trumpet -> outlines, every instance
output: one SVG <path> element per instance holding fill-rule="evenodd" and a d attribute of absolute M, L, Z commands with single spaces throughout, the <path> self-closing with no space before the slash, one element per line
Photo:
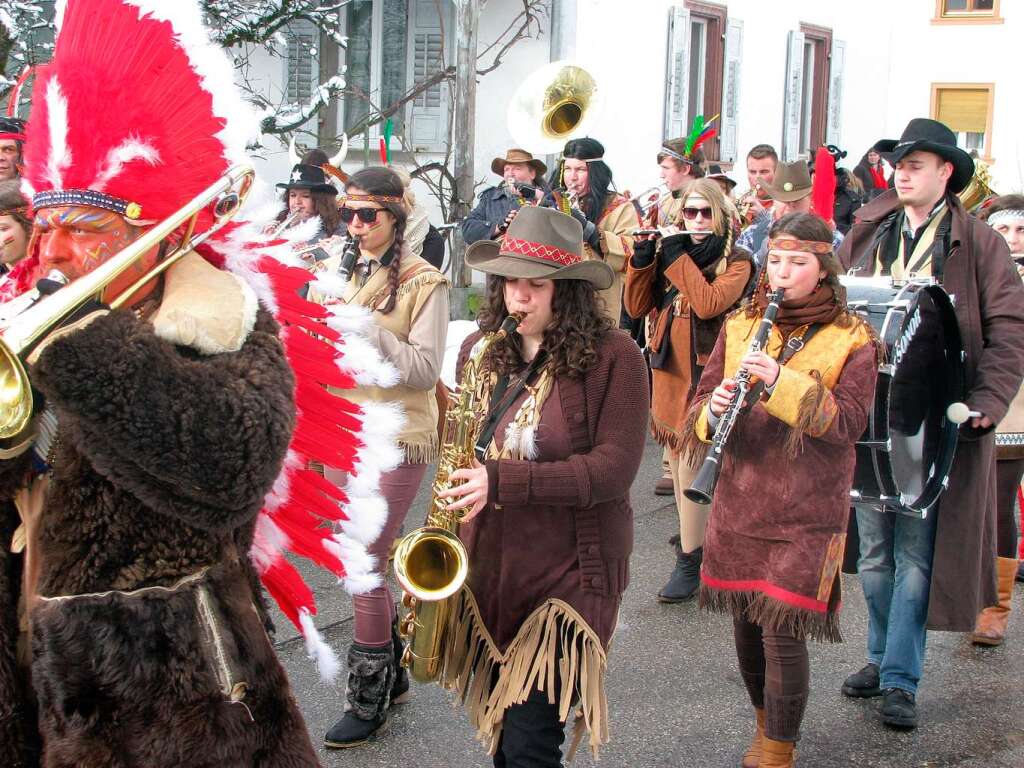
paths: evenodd
<path fill-rule="evenodd" d="M 250 191 L 255 175 L 253 167 L 242 165 L 234 167 L 172 215 L 152 226 L 138 239 L 87 274 L 49 295 L 43 296 L 36 290 L 37 300 L 6 323 L 0 334 L 0 448 L 9 459 L 27 450 L 32 443 L 31 424 L 34 400 L 31 386 L 23 360 L 36 345 L 83 305 L 101 294 L 114 281 L 137 264 L 145 256 L 177 232 L 183 232 L 166 255 L 145 274 L 107 304 L 113 309 L 124 306 L 137 292 L 230 221 L 240 208 Z M 199 234 L 195 231 L 199 215 L 210 208 L 213 224 Z"/>
<path fill-rule="evenodd" d="M 743 408 L 751 388 L 751 374 L 741 366 L 735 377 L 735 388 L 732 400 L 720 419 L 708 454 L 697 473 L 691 486 L 683 492 L 686 498 L 695 503 L 706 505 L 711 504 L 721 468 L 721 460 L 725 446 Z M 768 298 L 768 305 L 754 338 L 747 353 L 761 352 L 765 347 L 785 292 L 780 288 L 770 294 Z"/>
<path fill-rule="evenodd" d="M 648 217 L 653 210 L 661 205 L 663 202 L 671 197 L 672 192 L 666 184 L 661 184 L 650 188 L 638 195 L 631 197 L 632 201 L 638 206 L 641 219 Z"/>

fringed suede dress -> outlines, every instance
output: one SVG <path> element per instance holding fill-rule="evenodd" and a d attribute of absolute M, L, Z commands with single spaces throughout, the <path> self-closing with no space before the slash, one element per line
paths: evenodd
<path fill-rule="evenodd" d="M 706 534 L 700 601 L 701 605 L 794 637 L 840 642 L 838 615 L 840 604 L 839 571 L 843 556 L 855 455 L 855 443 L 865 429 L 877 375 L 877 349 L 871 329 L 862 320 L 845 313 L 821 328 L 782 368 L 772 392 L 741 415 L 726 447 Z M 696 439 L 709 443 L 714 432 L 709 428 L 707 402 L 713 390 L 726 377 L 733 377 L 752 340 L 763 313 L 739 310 L 728 319 L 700 381 L 690 413 Z M 778 360 L 784 340 L 777 326 L 769 337 L 766 352 Z M 785 450 L 794 427 L 803 434 L 794 457 Z"/>
<path fill-rule="evenodd" d="M 488 506 L 459 530 L 470 554 L 470 576 L 458 599 L 450 627 L 452 642 L 444 649 L 443 684 L 459 693 L 481 740 L 492 754 L 497 749 L 506 709 L 523 702 L 535 688 L 548 693 L 549 702 L 557 704 L 562 723 L 576 707 L 576 740 L 587 730 L 592 751 L 609 738 L 604 684 L 608 650 L 628 576 L 628 559 L 632 549 L 632 510 L 627 496 L 642 457 L 648 408 L 646 372 L 640 351 L 624 332 L 610 330 L 600 346 L 598 361 L 579 380 L 546 375 L 517 399 L 500 421 L 487 465 L 490 483 Z M 479 336 L 473 333 L 463 345 L 459 370 Z"/>

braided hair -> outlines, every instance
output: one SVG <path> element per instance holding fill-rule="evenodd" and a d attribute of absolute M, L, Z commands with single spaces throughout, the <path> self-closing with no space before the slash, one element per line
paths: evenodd
<path fill-rule="evenodd" d="M 400 265 L 408 213 L 404 203 L 400 202 L 380 203 L 394 218 L 394 241 L 386 255 L 382 258 L 382 262 L 390 260 L 387 264 L 388 274 L 388 300 L 380 311 L 384 314 L 390 313 L 396 307 L 399 284 Z M 403 198 L 405 190 L 399 175 L 389 168 L 382 166 L 364 168 L 351 176 L 345 186 L 346 193 L 358 190 L 371 195 L 383 195 Z"/>

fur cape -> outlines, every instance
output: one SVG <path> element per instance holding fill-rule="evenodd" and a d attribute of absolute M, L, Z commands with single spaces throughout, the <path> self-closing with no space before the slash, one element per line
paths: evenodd
<path fill-rule="evenodd" d="M 32 645 L 32 686 L 38 701 L 38 730 L 46 746 L 46 766 L 312 766 L 319 765 L 264 625 L 265 615 L 249 553 L 257 514 L 283 463 L 294 422 L 293 379 L 271 315 L 260 309 L 254 328 L 238 351 L 208 356 L 157 337 L 152 327 L 124 310 L 102 315 L 81 330 L 51 342 L 31 371 L 33 380 L 58 413 L 60 426 L 53 455 L 50 486 L 39 521 L 28 537 L 37 566 L 28 570 Z M 11 717 L 9 707 L 0 711 L 0 753 L 24 755 L 23 764 L 33 764 L 19 732 L 35 730 Z M 0 654 L 0 694 L 24 691 Z M 11 633 L 10 590 L 4 593 L 2 634 Z M 21 476 L 4 489 L 9 499 Z"/>

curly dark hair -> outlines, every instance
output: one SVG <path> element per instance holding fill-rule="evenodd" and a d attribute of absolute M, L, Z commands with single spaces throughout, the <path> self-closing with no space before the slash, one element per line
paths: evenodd
<path fill-rule="evenodd" d="M 545 332 L 541 347 L 549 355 L 554 373 L 557 377 L 579 378 L 596 363 L 598 356 L 597 348 L 603 337 L 614 326 L 603 310 L 603 300 L 592 284 L 583 280 L 555 280 L 552 300 L 553 322 Z M 509 313 L 504 300 L 505 277 L 489 276 L 484 303 L 478 314 L 478 324 L 484 333 L 497 331 Z M 522 357 L 520 336 L 512 334 L 505 339 L 492 344 L 485 358 L 485 367 L 499 375 L 504 375 L 520 369 L 525 363 Z"/>

